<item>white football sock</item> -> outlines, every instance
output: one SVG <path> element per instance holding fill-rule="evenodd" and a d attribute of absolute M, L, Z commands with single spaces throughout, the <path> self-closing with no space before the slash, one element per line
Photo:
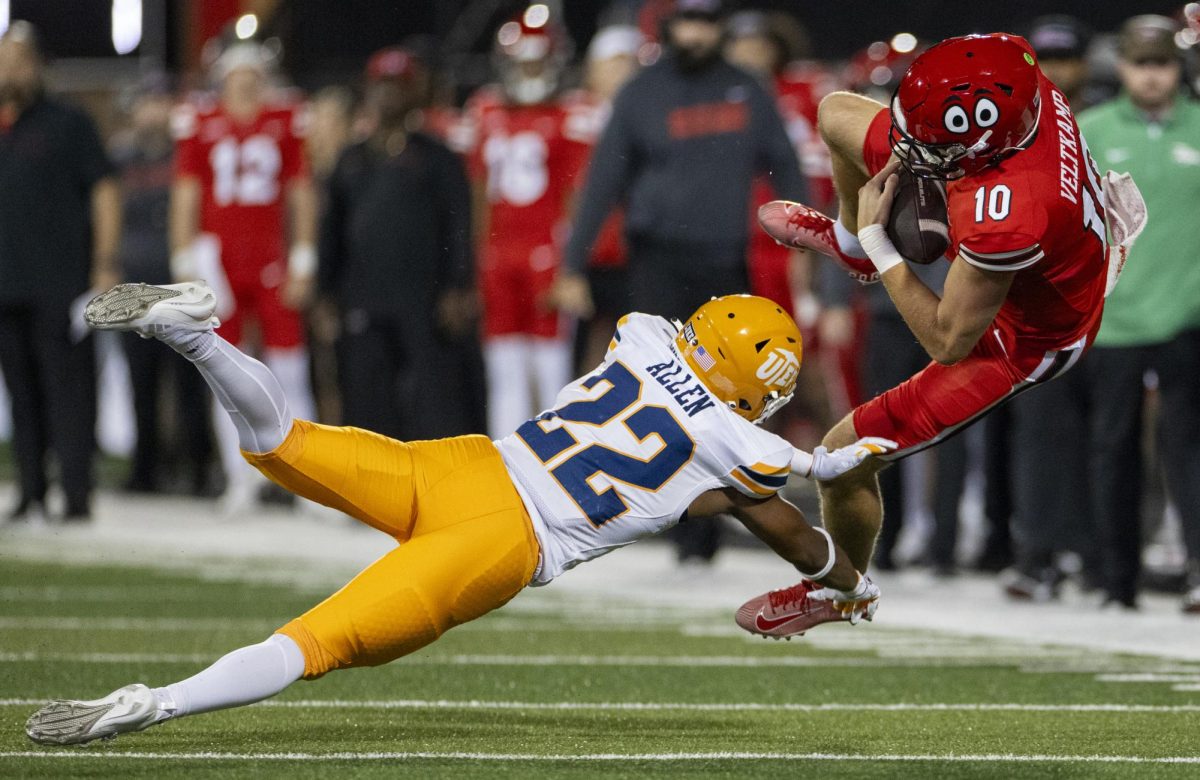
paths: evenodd
<path fill-rule="evenodd" d="M 838 242 L 840 250 L 846 255 L 854 258 L 865 259 L 868 257 L 857 236 L 848 229 L 841 221 L 840 217 L 834 220 L 834 229 Z"/>
<path fill-rule="evenodd" d="M 487 419 L 489 435 L 494 439 L 499 439 L 510 434 L 533 415 L 531 389 L 531 339 L 521 335 L 506 335 L 491 338 L 486 341 L 483 348 L 487 383 Z"/>
<path fill-rule="evenodd" d="M 189 331 L 179 328 L 167 328 L 154 336 L 172 347 L 195 365 L 236 427 L 238 443 L 241 449 L 257 453 L 269 452 L 282 444 L 291 427 L 292 419 L 285 394 L 278 380 L 264 364 L 248 356 L 211 331 Z"/>
<path fill-rule="evenodd" d="M 276 378 L 283 389 L 293 417 L 306 420 L 312 420 L 316 418 L 315 404 L 311 384 L 309 353 L 304 346 L 288 348 L 266 348 L 263 353 L 263 362 Z"/>
<path fill-rule="evenodd" d="M 276 695 L 301 677 L 304 671 L 305 661 L 302 651 L 292 639 L 282 634 L 275 634 L 264 642 L 241 648 L 225 655 L 203 671 L 182 681 L 152 691 L 158 699 L 164 718 L 174 718 L 250 704 Z"/>

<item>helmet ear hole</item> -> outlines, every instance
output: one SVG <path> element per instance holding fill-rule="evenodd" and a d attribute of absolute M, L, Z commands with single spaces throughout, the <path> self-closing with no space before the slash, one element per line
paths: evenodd
<path fill-rule="evenodd" d="M 738 404 L 739 408 L 745 411 L 751 411 L 752 407 L 750 403 L 744 398 L 738 398 Z"/>

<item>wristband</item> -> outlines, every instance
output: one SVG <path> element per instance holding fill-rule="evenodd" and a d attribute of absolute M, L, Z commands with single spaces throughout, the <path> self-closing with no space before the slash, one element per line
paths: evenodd
<path fill-rule="evenodd" d="M 836 548 L 830 534 L 824 528 L 813 526 L 813 529 L 824 536 L 827 542 L 828 554 L 828 559 L 824 567 L 814 574 L 807 574 L 801 572 L 802 576 L 807 579 L 815 582 L 825 577 L 831 571 L 835 564 L 836 560 Z"/>
<path fill-rule="evenodd" d="M 301 277 L 309 277 L 315 274 L 317 266 L 317 253 L 315 247 L 308 243 L 298 243 L 291 247 L 288 260 L 288 271 L 290 275 Z"/>
<path fill-rule="evenodd" d="M 873 224 L 859 229 L 858 235 L 859 240 L 864 250 L 881 275 L 892 268 L 903 263 L 904 259 L 897 251 L 882 225 Z"/>
<path fill-rule="evenodd" d="M 815 460 L 813 455 L 802 450 L 794 448 L 793 455 L 790 462 L 790 469 L 791 473 L 799 474 L 807 479 L 811 476 Z"/>

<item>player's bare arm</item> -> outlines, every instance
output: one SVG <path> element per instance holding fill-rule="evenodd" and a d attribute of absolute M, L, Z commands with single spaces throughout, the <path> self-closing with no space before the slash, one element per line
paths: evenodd
<path fill-rule="evenodd" d="M 797 507 L 777 495 L 764 500 L 752 499 L 730 488 L 706 492 L 698 497 L 689 507 L 689 515 L 709 516 L 721 513 L 731 514 L 782 558 L 802 573 L 820 572 L 830 564 L 828 543 L 825 535 L 811 526 Z M 857 585 L 859 575 L 844 552 L 835 547 L 835 556 L 828 573 L 816 581 L 836 590 L 850 591 Z"/>
<path fill-rule="evenodd" d="M 953 263 L 941 299 L 903 262 L 893 262 L 888 268 L 886 258 L 881 269 L 881 279 L 903 318 L 931 358 L 942 364 L 952 364 L 962 359 L 969 353 L 992 322 L 1007 296 L 1013 277 L 1013 273 L 984 270 L 965 261 Z M 890 245 L 884 233 L 898 182 L 899 161 L 893 160 L 861 188 L 858 195 L 860 238 L 874 260 L 877 252 L 888 253 Z"/>

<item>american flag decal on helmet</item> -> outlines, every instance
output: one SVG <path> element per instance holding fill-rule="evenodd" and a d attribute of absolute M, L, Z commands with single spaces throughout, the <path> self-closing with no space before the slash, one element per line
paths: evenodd
<path fill-rule="evenodd" d="M 703 346 L 698 346 L 694 353 L 694 357 L 697 364 L 703 371 L 708 372 L 715 366 L 715 359 L 707 352 Z"/>

